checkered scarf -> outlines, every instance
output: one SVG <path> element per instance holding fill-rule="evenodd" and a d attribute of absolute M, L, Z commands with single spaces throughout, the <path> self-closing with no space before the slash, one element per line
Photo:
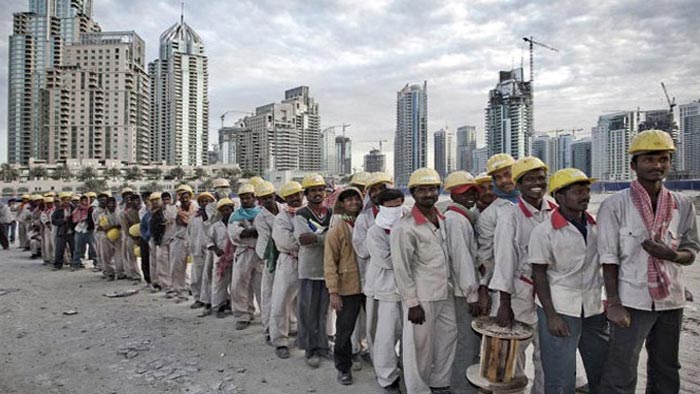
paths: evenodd
<path fill-rule="evenodd" d="M 636 180 L 631 183 L 630 189 L 631 193 L 631 198 L 635 207 L 640 215 L 652 240 L 663 240 L 671 220 L 674 203 L 673 198 L 669 190 L 662 186 L 657 203 L 657 209 L 655 214 L 654 212 L 650 198 L 644 187 Z M 667 274 L 664 261 L 650 255 L 649 254 L 647 272 L 649 292 L 653 300 L 660 300 L 669 296 L 669 292 L 670 280 Z"/>

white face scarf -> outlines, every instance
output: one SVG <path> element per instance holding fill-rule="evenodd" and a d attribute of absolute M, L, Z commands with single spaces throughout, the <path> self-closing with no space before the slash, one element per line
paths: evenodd
<path fill-rule="evenodd" d="M 394 207 L 390 207 L 380 206 L 380 210 L 375 219 L 375 223 L 377 226 L 386 230 L 391 230 L 395 224 L 399 221 L 403 214 L 404 210 L 403 206 Z"/>

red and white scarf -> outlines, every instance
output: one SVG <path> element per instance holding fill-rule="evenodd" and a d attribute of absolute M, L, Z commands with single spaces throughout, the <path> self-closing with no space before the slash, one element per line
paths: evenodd
<path fill-rule="evenodd" d="M 652 240 L 663 240 L 672 217 L 672 213 L 674 205 L 673 197 L 670 191 L 662 186 L 658 196 L 656 213 L 654 213 L 650 197 L 645 189 L 639 182 L 635 180 L 630 185 L 631 198 L 635 207 L 640 215 Z M 654 300 L 660 300 L 669 296 L 670 280 L 666 271 L 665 261 L 649 255 L 647 271 L 649 293 Z"/>

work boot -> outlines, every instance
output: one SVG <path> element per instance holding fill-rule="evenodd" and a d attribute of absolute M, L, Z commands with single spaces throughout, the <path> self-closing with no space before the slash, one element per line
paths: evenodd
<path fill-rule="evenodd" d="M 196 316 L 201 317 L 205 317 L 211 315 L 212 313 L 213 312 L 210 304 L 206 304 L 205 307 L 202 312 L 198 315 Z"/>
<path fill-rule="evenodd" d="M 320 364 L 320 359 L 318 355 L 314 354 L 313 354 L 309 357 L 307 357 L 305 361 L 308 366 L 314 369 L 318 368 Z"/>
<path fill-rule="evenodd" d="M 216 316 L 218 318 L 223 318 L 227 317 L 226 309 L 224 307 L 220 307 L 217 311 Z"/>
<path fill-rule="evenodd" d="M 338 371 L 337 376 L 337 380 L 339 384 L 344 385 L 351 385 L 352 383 L 352 375 L 350 371 Z"/>
<path fill-rule="evenodd" d="M 197 300 L 189 307 L 192 309 L 196 309 L 201 308 L 205 306 L 205 304 L 198 300 Z"/>
<path fill-rule="evenodd" d="M 362 370 L 362 361 L 361 357 L 359 353 L 355 353 L 357 354 L 353 354 L 352 359 L 352 367 L 351 367 L 353 371 L 358 371 Z"/>
<path fill-rule="evenodd" d="M 284 346 L 279 346 L 281 347 L 276 347 L 275 352 L 278 358 L 283 359 L 287 359 L 291 356 L 290 355 L 288 347 Z"/>
<path fill-rule="evenodd" d="M 116 277 L 117 280 L 120 280 L 127 279 L 127 276 L 126 275 L 122 273 L 123 274 L 118 274 Z"/>
<path fill-rule="evenodd" d="M 385 394 L 401 394 L 400 385 L 400 378 L 397 378 L 392 384 L 386 387 L 382 387 Z"/>
<path fill-rule="evenodd" d="M 242 321 L 240 320 L 236 322 L 235 329 L 238 330 L 243 330 L 249 327 L 250 323 L 250 321 Z"/>
<path fill-rule="evenodd" d="M 432 394 L 452 394 L 452 392 L 449 386 L 445 387 L 438 387 L 440 388 L 430 387 L 430 389 Z"/>

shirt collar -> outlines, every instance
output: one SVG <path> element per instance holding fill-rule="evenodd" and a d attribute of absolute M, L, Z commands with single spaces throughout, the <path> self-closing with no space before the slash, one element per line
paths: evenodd
<path fill-rule="evenodd" d="M 565 217 L 563 215 L 558 208 L 553 211 L 551 218 L 551 222 L 554 229 L 558 230 L 570 224 L 568 219 Z M 595 219 L 587 212 L 584 212 L 587 221 L 589 225 L 595 225 L 596 223 Z"/>
<path fill-rule="evenodd" d="M 518 205 L 524 216 L 531 219 L 534 215 L 535 208 L 524 200 L 521 196 L 518 199 Z M 542 201 L 540 211 L 549 211 L 557 208 L 557 205 L 545 197 Z"/>
<path fill-rule="evenodd" d="M 429 221 L 415 205 L 414 205 L 412 209 L 411 214 L 413 217 L 416 224 L 419 225 L 425 224 L 429 222 Z M 446 218 L 436 209 L 438 208 L 433 207 L 433 209 L 440 220 L 444 220 Z"/>

